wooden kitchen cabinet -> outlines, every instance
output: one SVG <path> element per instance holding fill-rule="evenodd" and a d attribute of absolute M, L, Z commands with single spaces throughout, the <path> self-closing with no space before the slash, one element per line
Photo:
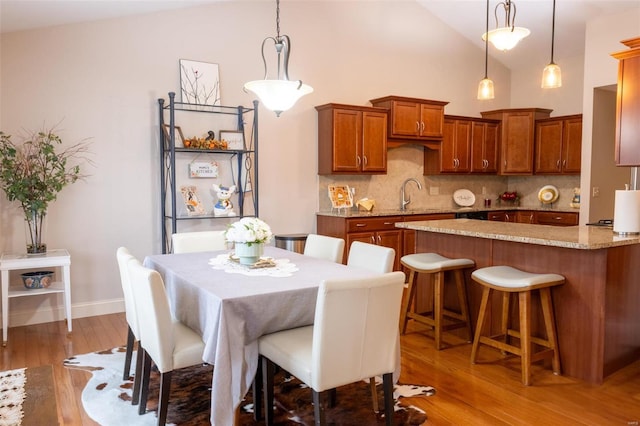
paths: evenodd
<path fill-rule="evenodd" d="M 439 142 L 443 139 L 444 115 L 444 107 L 448 102 L 393 96 L 388 96 L 370 100 L 371 104 L 375 107 L 385 108 L 389 111 L 388 140 L 390 147 L 394 144 L 411 142 L 418 143 Z"/>
<path fill-rule="evenodd" d="M 481 112 L 482 118 L 500 120 L 501 126 L 499 141 L 499 154 L 498 175 L 533 175 L 534 164 L 535 120 L 549 118 L 552 109 L 528 108 L 526 109 L 507 109 Z"/>
<path fill-rule="evenodd" d="M 317 233 L 321 235 L 326 235 L 344 239 L 346 244 L 343 263 L 347 263 L 346 262 L 352 241 L 357 241 L 389 247 L 394 249 L 396 253 L 396 257 L 394 263 L 394 270 L 400 270 L 400 259 L 402 255 L 403 246 L 402 235 L 402 229 L 395 227 L 395 223 L 404 221 L 402 216 L 352 217 L 342 217 L 317 215 Z"/>
<path fill-rule="evenodd" d="M 463 117 L 445 116 L 444 122 L 442 143 L 439 149 L 424 149 L 424 175 L 446 173 L 467 173 L 470 171 L 471 155 L 471 121 Z"/>
<path fill-rule="evenodd" d="M 640 166 L 640 91 L 637 86 L 640 79 L 640 37 L 622 41 L 622 43 L 630 49 L 615 53 L 611 56 L 619 60 L 617 90 L 615 156 L 617 166 Z"/>
<path fill-rule="evenodd" d="M 318 174 L 385 174 L 387 169 L 387 110 L 377 108 L 336 104 L 327 104 L 315 107 L 318 112 Z"/>
<path fill-rule="evenodd" d="M 470 171 L 473 173 L 496 173 L 498 169 L 498 153 L 499 121 L 477 120 L 471 121 L 471 160 Z"/>
<path fill-rule="evenodd" d="M 535 168 L 535 174 L 579 174 L 581 170 L 582 114 L 558 117 L 536 121 Z"/>
<path fill-rule="evenodd" d="M 579 214 L 570 212 L 552 212 L 536 211 L 535 214 L 535 223 L 542 225 L 570 226 L 578 225 L 579 221 Z"/>

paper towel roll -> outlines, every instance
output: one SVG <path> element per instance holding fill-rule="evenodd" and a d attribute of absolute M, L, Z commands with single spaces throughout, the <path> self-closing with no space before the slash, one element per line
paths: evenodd
<path fill-rule="evenodd" d="M 615 190 L 615 202 L 614 215 L 613 232 L 624 234 L 640 233 L 640 190 Z"/>

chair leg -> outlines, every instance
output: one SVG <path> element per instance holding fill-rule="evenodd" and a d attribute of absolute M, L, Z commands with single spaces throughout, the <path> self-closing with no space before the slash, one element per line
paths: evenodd
<path fill-rule="evenodd" d="M 134 376 L 134 385 L 132 395 L 132 405 L 137 405 L 140 401 L 140 394 L 142 378 L 143 360 L 144 351 L 138 342 L 138 346 L 136 358 L 136 366 Z"/>
<path fill-rule="evenodd" d="M 502 305 L 501 328 L 501 334 L 503 335 L 504 343 L 510 344 L 510 338 L 508 333 L 509 327 L 510 312 L 510 308 L 511 292 L 503 292 L 502 297 Z M 501 353 L 506 356 L 507 352 L 502 349 Z"/>
<path fill-rule="evenodd" d="M 471 363 L 475 365 L 477 357 L 477 352 L 481 335 L 481 334 L 486 316 L 489 300 L 490 293 L 491 289 L 488 287 L 484 287 L 483 290 L 480 307 L 479 309 L 478 320 L 476 327 L 475 334 L 472 346 L 471 359 Z"/>
<path fill-rule="evenodd" d="M 408 321 L 407 315 L 411 306 L 414 297 L 415 289 L 415 282 L 414 284 L 415 276 L 415 270 L 410 270 L 408 281 L 408 287 L 406 290 L 405 296 L 403 301 L 403 305 L 401 309 L 401 317 L 400 322 L 401 330 L 401 334 L 405 334 Z"/>
<path fill-rule="evenodd" d="M 148 399 L 149 385 L 151 365 L 151 359 L 150 357 L 143 348 L 139 349 L 143 351 L 143 365 L 141 373 L 142 378 L 140 400 L 138 413 L 141 415 L 146 413 L 146 407 Z"/>
<path fill-rule="evenodd" d="M 171 384 L 172 371 L 168 371 L 160 374 L 160 387 L 158 409 L 157 413 L 158 419 L 158 426 L 164 426 L 166 422 Z"/>
<path fill-rule="evenodd" d="M 553 307 L 550 290 L 549 288 L 540 288 L 540 294 L 542 307 L 548 341 L 553 351 L 552 364 L 553 372 L 557 375 L 561 374 L 561 367 L 557 335 L 555 327 L 555 320 Z"/>
<path fill-rule="evenodd" d="M 318 392 L 312 389 L 312 396 L 314 407 L 314 418 L 316 426 L 324 426 L 326 423 L 326 416 L 324 404 L 324 392 Z"/>
<path fill-rule="evenodd" d="M 468 334 L 468 341 L 471 342 L 473 338 L 473 331 L 471 321 L 470 312 L 466 289 L 464 275 L 464 271 L 460 269 L 453 271 L 457 289 L 460 306 L 461 315 L 466 322 Z"/>
<path fill-rule="evenodd" d="M 252 390 L 254 405 L 253 403 L 254 413 L 254 420 L 257 422 L 261 420 L 263 416 L 262 411 L 262 386 L 263 388 L 262 365 L 260 358 L 258 361 L 257 369 L 252 386 Z"/>
<path fill-rule="evenodd" d="M 262 373 L 263 397 L 265 424 L 269 426 L 273 425 L 274 417 L 273 403 L 274 391 L 274 380 L 275 364 L 266 357 L 260 356 L 259 362 L 261 362 Z"/>
<path fill-rule="evenodd" d="M 379 407 L 376 388 L 376 384 L 375 377 L 371 377 L 370 380 L 370 388 L 372 397 L 373 407 L 374 412 L 378 412 L 379 411 Z"/>
<path fill-rule="evenodd" d="M 433 281 L 434 289 L 434 312 L 433 316 L 434 320 L 434 328 L 435 344 L 437 351 L 442 348 L 441 340 L 442 336 L 442 315 L 444 299 L 444 272 L 439 272 L 434 275 Z"/>
<path fill-rule="evenodd" d="M 527 386 L 531 384 L 531 324 L 531 314 L 530 310 L 531 300 L 531 291 L 523 291 L 519 293 L 520 325 L 521 359 L 522 373 L 522 383 Z"/>
<path fill-rule="evenodd" d="M 132 357 L 133 348 L 135 341 L 135 337 L 130 326 L 129 325 L 128 330 L 127 341 L 125 359 L 123 374 L 123 380 L 128 380 L 130 374 L 130 370 Z"/>
<path fill-rule="evenodd" d="M 393 426 L 394 422 L 394 409 L 393 386 L 393 377 L 392 373 L 387 373 L 383 375 L 384 402 L 385 406 L 385 420 L 387 426 Z"/>

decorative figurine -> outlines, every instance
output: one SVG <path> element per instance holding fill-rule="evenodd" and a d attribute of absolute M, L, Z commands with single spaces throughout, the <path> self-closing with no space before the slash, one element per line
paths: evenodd
<path fill-rule="evenodd" d="M 235 184 L 229 187 L 225 187 L 217 184 L 212 185 L 218 199 L 217 203 L 214 206 L 214 216 L 237 216 L 233 209 L 233 205 L 230 199 L 234 193 L 236 189 Z"/>

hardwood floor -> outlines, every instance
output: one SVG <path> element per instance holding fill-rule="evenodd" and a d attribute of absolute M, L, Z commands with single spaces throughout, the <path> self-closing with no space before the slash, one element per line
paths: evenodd
<path fill-rule="evenodd" d="M 635 425 L 640 421 L 640 360 L 607 378 L 603 385 L 597 386 L 562 376 L 554 376 L 549 368 L 537 363 L 533 369 L 533 387 L 521 386 L 519 360 L 515 358 L 500 361 L 501 356 L 498 351 L 482 346 L 479 351 L 479 363 L 472 366 L 469 361 L 471 345 L 445 332 L 444 342 L 448 344 L 442 351 L 435 351 L 433 339 L 418 325 L 402 337 L 402 371 L 400 380 L 405 383 L 430 385 L 436 387 L 436 395 L 425 398 L 414 398 L 410 402 L 424 410 L 428 416 L 427 425 Z M 63 367 L 62 360 L 70 356 L 114 347 L 125 343 L 127 324 L 123 313 L 104 316 L 74 319 L 72 334 L 68 335 L 64 322 L 9 328 L 8 345 L 0 350 L 0 370 L 51 364 L 54 368 L 60 425 L 96 425 L 85 415 L 81 402 L 81 392 L 90 376 L 88 372 L 73 370 Z"/>

